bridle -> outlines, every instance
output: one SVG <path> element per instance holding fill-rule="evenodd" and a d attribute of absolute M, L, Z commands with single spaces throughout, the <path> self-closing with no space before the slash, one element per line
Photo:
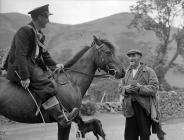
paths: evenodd
<path fill-rule="evenodd" d="M 64 73 L 67 77 L 69 77 L 66 71 L 69 70 L 74 72 L 77 73 L 90 77 L 97 78 L 106 78 L 113 77 L 110 75 L 110 71 L 114 71 L 114 75 L 116 74 L 116 70 L 111 68 L 107 65 L 105 65 L 105 67 L 107 70 L 107 74 L 99 74 L 101 75 L 90 74 L 84 73 L 77 70 L 75 70 L 71 68 L 57 68 L 47 77 L 49 78 L 54 77 L 55 74 L 57 74 L 57 78 L 58 77 L 60 73 Z M 102 53 L 106 53 L 105 51 L 101 50 L 100 50 L 103 46 L 104 48 L 104 44 L 103 42 L 100 46 L 96 47 L 96 48 L 98 52 L 98 56 L 97 69 L 100 73 L 101 69 L 99 64 L 102 64 L 104 62 L 104 58 L 102 57 Z M 97 43 L 93 42 L 91 45 L 91 47 L 95 47 L 93 46 Z"/>
<path fill-rule="evenodd" d="M 96 48 L 98 52 L 98 60 L 97 65 L 98 63 L 97 68 L 99 72 L 101 71 L 100 64 L 101 64 L 105 61 L 103 57 L 102 58 L 102 54 L 105 54 L 106 56 L 106 51 L 102 50 L 103 49 L 100 49 L 104 47 L 104 43 L 103 43 Z M 110 72 L 110 71 L 114 71 L 114 76 L 117 72 L 115 69 L 111 68 L 106 64 L 105 67 L 107 71 L 108 74 L 111 75 Z M 95 46 L 95 43 L 94 44 Z"/>

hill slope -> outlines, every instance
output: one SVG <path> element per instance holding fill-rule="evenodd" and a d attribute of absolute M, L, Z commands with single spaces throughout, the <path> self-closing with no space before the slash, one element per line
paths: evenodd
<path fill-rule="evenodd" d="M 127 26 L 133 17 L 128 13 L 121 13 L 115 15 L 82 24 L 76 25 L 65 25 L 53 23 L 48 24 L 46 29 L 44 31 L 47 37 L 47 44 L 53 54 L 54 53 L 60 51 L 63 49 L 70 49 L 74 52 L 78 51 L 79 50 L 81 46 L 88 45 L 91 43 L 92 39 L 92 35 L 96 35 L 102 38 L 108 39 L 111 41 L 115 42 L 122 51 L 126 51 L 130 48 L 134 48 L 135 46 L 140 47 L 146 48 L 151 46 L 150 42 L 156 42 L 153 40 L 153 36 L 152 34 L 148 32 L 140 36 L 140 33 L 136 32 L 135 30 L 131 30 L 127 28 Z M 3 14 L 0 14 L 0 39 L 1 45 L 0 43 L 0 48 L 5 48 L 10 46 L 11 45 L 11 41 L 15 32 L 23 25 L 26 25 L 31 20 L 30 17 L 17 13 L 7 13 Z M 147 41 L 145 43 L 142 38 Z M 145 45 L 149 43 L 149 46 Z M 141 42 L 139 41 L 142 40 Z"/>

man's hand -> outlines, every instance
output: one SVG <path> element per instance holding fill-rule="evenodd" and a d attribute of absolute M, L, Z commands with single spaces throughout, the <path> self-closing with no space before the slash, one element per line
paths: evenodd
<path fill-rule="evenodd" d="M 140 88 L 142 85 L 138 83 L 135 85 Z"/>
<path fill-rule="evenodd" d="M 30 83 L 30 79 L 29 78 L 25 80 L 21 80 L 21 83 L 22 87 L 26 89 L 27 88 L 28 88 Z"/>
<path fill-rule="evenodd" d="M 131 85 L 126 85 L 128 86 L 124 86 L 126 93 L 132 93 L 133 89 L 132 91 Z"/>
<path fill-rule="evenodd" d="M 64 69 L 64 64 L 57 64 L 56 67 L 59 68 Z"/>
<path fill-rule="evenodd" d="M 7 71 L 6 70 L 2 70 L 1 73 L 4 77 L 7 73 Z"/>
<path fill-rule="evenodd" d="M 131 94 L 137 93 L 137 92 L 139 89 L 139 87 L 135 85 L 128 85 L 126 86 L 125 87 L 126 93 Z"/>

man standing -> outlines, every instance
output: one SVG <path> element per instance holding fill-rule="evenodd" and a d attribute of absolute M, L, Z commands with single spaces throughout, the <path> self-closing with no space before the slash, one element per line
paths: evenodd
<path fill-rule="evenodd" d="M 46 27 L 46 24 L 49 23 L 49 16 L 52 15 L 49 11 L 48 4 L 43 6 L 36 8 L 27 13 L 31 15 L 32 20 L 29 24 L 20 28 L 16 33 L 13 39 L 12 43 L 5 66 L 7 71 L 7 79 L 15 83 L 20 84 L 25 88 L 29 88 L 32 92 L 34 92 L 39 96 L 41 100 L 44 105 L 44 108 L 48 110 L 49 115 L 57 121 L 62 125 L 66 124 L 66 121 L 62 111 L 60 110 L 59 102 L 56 97 L 56 90 L 54 85 L 51 79 L 48 79 L 48 76 L 46 74 L 48 71 L 48 69 L 54 69 L 57 67 L 64 68 L 63 64 L 57 64 L 51 57 L 49 53 L 44 44 L 45 37 L 41 29 Z M 69 120 L 73 120 L 78 114 L 79 110 L 75 107 L 71 112 L 66 114 Z M 49 106 L 47 106 L 48 104 L 49 102 Z M 43 102 L 48 102 L 46 103 Z"/>
<path fill-rule="evenodd" d="M 150 99 L 156 97 L 156 95 L 158 88 L 158 80 L 156 75 L 153 69 L 140 62 L 140 61 L 142 57 L 142 52 L 139 50 L 136 49 L 128 51 L 127 55 L 129 59 L 130 65 L 128 68 L 124 79 L 122 79 L 120 87 L 122 94 L 123 98 L 122 103 L 123 111 L 123 115 L 126 117 L 125 130 L 124 134 L 125 140 L 139 140 L 139 136 L 141 140 L 149 140 L 151 132 L 150 129 L 152 123 L 151 112 L 151 106 Z"/>

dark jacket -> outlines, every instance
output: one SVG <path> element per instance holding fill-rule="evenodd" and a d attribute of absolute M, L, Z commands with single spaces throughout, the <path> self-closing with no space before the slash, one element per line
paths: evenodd
<path fill-rule="evenodd" d="M 17 31 L 13 39 L 10 50 L 8 56 L 8 62 L 7 75 L 7 79 L 11 80 L 12 81 L 20 81 L 20 80 L 15 73 L 16 70 L 17 72 L 23 80 L 31 77 L 33 70 L 36 64 L 35 54 L 36 52 L 36 45 L 37 45 L 35 33 L 34 33 L 33 29 L 28 26 L 23 26 Z M 46 70 L 46 66 L 51 67 L 56 65 L 56 63 L 51 57 L 48 51 L 43 51 L 43 50 L 40 46 L 39 48 L 40 52 L 39 57 L 39 65 L 43 68 L 41 69 Z M 28 24 L 32 26 L 33 26 L 33 23 Z M 42 44 L 44 40 L 42 37 Z"/>
<path fill-rule="evenodd" d="M 124 98 L 122 102 L 123 108 L 123 113 L 125 117 L 131 117 L 134 115 L 134 111 L 132 107 L 132 101 L 137 101 L 146 111 L 149 115 L 151 113 L 151 109 L 150 98 L 154 97 L 155 99 L 158 88 L 158 81 L 157 77 L 155 73 L 151 68 L 146 66 L 143 64 L 142 63 L 136 74 L 133 79 L 131 69 L 128 69 L 127 73 L 126 73 L 125 77 L 122 81 L 122 85 L 124 86 L 129 85 L 132 80 L 136 80 L 137 82 L 138 83 L 142 85 L 137 93 L 130 94 L 126 94 L 126 92 L 124 88 L 122 95 L 123 93 Z"/>
<path fill-rule="evenodd" d="M 153 69 L 143 64 L 141 64 L 141 66 L 134 77 L 134 78 L 131 76 L 132 72 L 130 68 L 128 68 L 124 79 L 122 79 L 121 83 L 123 99 L 122 100 L 123 115 L 127 118 L 131 117 L 134 115 L 134 111 L 132 107 L 132 101 L 136 101 L 146 110 L 147 114 L 151 116 L 152 122 L 152 131 L 153 133 L 157 133 L 157 137 L 161 140 L 162 139 L 164 139 L 164 135 L 166 134 L 162 129 L 160 121 L 160 113 L 158 101 L 158 96 L 160 95 L 157 95 L 158 85 L 158 79 Z M 132 81 L 130 80 L 135 80 L 142 85 L 138 91 L 137 92 L 130 95 L 126 93 L 124 86 L 129 85 L 129 83 Z"/>

